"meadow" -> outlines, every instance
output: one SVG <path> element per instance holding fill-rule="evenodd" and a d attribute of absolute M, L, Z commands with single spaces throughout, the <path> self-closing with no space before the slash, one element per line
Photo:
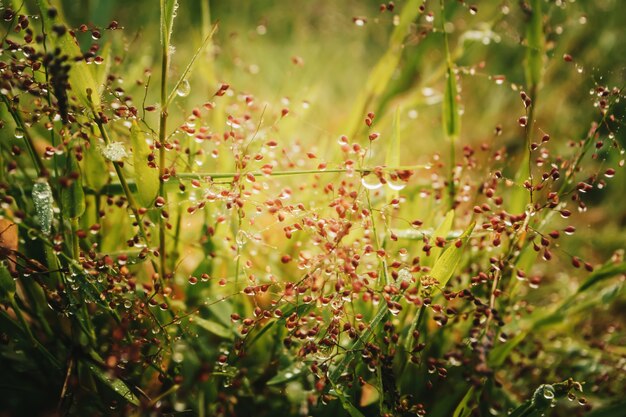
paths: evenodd
<path fill-rule="evenodd" d="M 198 0 L 2 0 L 0 12 L 0 416 L 402 416 L 619 417 L 626 405 L 626 262 L 626 201 L 624 107 L 626 13 L 619 0 L 416 0 L 220 1 Z"/>

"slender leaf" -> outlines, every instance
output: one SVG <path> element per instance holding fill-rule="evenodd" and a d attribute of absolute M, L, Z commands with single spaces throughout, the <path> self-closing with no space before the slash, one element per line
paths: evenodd
<path fill-rule="evenodd" d="M 80 174 L 80 169 L 76 158 L 72 153 L 67 156 L 66 168 L 66 175 L 73 178 L 69 184 L 61 189 L 61 195 L 63 210 L 63 215 L 68 218 L 79 218 L 85 211 L 85 197 L 82 182 L 82 177 Z"/>
<path fill-rule="evenodd" d="M 436 230 L 432 233 L 431 239 L 435 239 L 437 237 L 444 237 L 444 238 L 448 236 L 453 224 L 455 216 L 454 210 L 449 210 L 446 214 L 443 220 Z M 437 260 L 440 256 L 444 249 L 437 246 L 432 246 L 431 253 L 426 264 L 429 265 L 433 265 Z"/>
<path fill-rule="evenodd" d="M 161 22 L 161 43 L 165 46 L 169 46 L 173 27 L 174 20 L 176 16 L 178 7 L 178 0 L 160 0 Z"/>
<path fill-rule="evenodd" d="M 188 77 L 193 65 L 198 57 L 201 53 L 206 47 L 209 43 L 216 31 L 218 27 L 216 23 L 210 33 L 206 36 L 201 45 L 194 54 L 179 79 L 174 86 L 174 87 L 167 99 L 166 103 L 166 107 L 170 104 L 177 95 L 177 91 L 180 86 Z"/>
<path fill-rule="evenodd" d="M 460 247 L 457 248 L 455 244 L 452 244 L 444 251 L 435 264 L 430 273 L 431 276 L 438 280 L 441 287 L 445 286 L 456 270 L 461 260 L 463 250 L 467 245 L 471 233 L 476 225 L 473 221 L 460 238 L 462 243 Z"/>
<path fill-rule="evenodd" d="M 58 0 L 37 0 L 37 2 L 43 22 L 44 29 L 47 35 L 47 41 L 51 46 L 60 48 L 61 52 L 73 59 L 82 55 L 80 48 L 76 41 L 68 32 L 58 37 L 53 30 L 53 26 L 61 24 L 66 24 L 61 11 L 62 9 Z M 99 109 L 101 103 L 99 94 L 100 86 L 96 84 L 91 67 L 82 59 L 73 63 L 69 75 L 69 80 L 72 90 L 76 95 L 81 103 L 88 108 L 94 107 L 94 110 Z M 51 6 L 57 9 L 58 14 L 54 19 L 46 12 Z"/>
<path fill-rule="evenodd" d="M 302 363 L 298 362 L 294 362 L 286 368 L 280 371 L 265 384 L 269 386 L 283 384 L 290 381 L 291 381 L 300 377 L 305 369 Z"/>
<path fill-rule="evenodd" d="M 97 192 L 103 189 L 109 181 L 108 168 L 105 160 L 98 148 L 97 138 L 92 138 L 90 143 L 85 148 L 83 155 L 82 168 L 84 183 L 86 186 Z"/>
<path fill-rule="evenodd" d="M 626 262 L 622 262 L 620 263 L 614 263 L 606 264 L 589 275 L 589 276 L 581 285 L 577 290 L 577 294 L 578 294 L 601 282 L 605 280 L 613 277 L 620 274 L 626 274 Z"/>
<path fill-rule="evenodd" d="M 234 338 L 234 334 L 232 330 L 214 321 L 208 320 L 197 316 L 193 318 L 193 322 L 205 330 L 219 337 L 224 339 L 231 340 Z"/>
<path fill-rule="evenodd" d="M 159 189 L 159 174 L 158 169 L 148 166 L 148 159 L 151 151 L 147 142 L 144 134 L 135 121 L 131 128 L 131 142 L 133 149 L 133 157 L 135 176 L 135 182 L 142 185 L 136 189 L 138 202 L 144 207 L 150 207 L 157 196 Z"/>
<path fill-rule="evenodd" d="M 472 409 L 468 404 L 472 397 L 474 393 L 474 388 L 472 385 L 462 399 L 461 401 L 455 409 L 452 417 L 469 417 L 471 413 Z"/>
<path fill-rule="evenodd" d="M 531 89 L 539 86 L 542 78 L 544 65 L 544 55 L 545 43 L 543 31 L 543 16 L 541 6 L 541 0 L 532 0 L 531 3 L 532 8 L 529 22 L 526 31 L 526 40 L 527 44 L 525 60 L 525 68 L 526 82 Z"/>
<path fill-rule="evenodd" d="M 457 139 L 460 133 L 460 117 L 457 100 L 458 90 L 457 88 L 456 75 L 450 63 L 446 72 L 446 80 L 443 103 L 443 117 L 444 133 L 449 140 L 453 142 Z"/>
<path fill-rule="evenodd" d="M 128 402 L 134 405 L 139 405 L 139 400 L 125 383 L 120 379 L 110 375 L 99 367 L 92 363 L 85 363 L 87 367 L 94 376 L 108 387 L 114 392 L 122 398 Z"/>
<path fill-rule="evenodd" d="M 387 50 L 381 57 L 370 73 L 365 86 L 360 93 L 348 122 L 348 127 L 347 131 L 349 135 L 354 135 L 362 122 L 363 114 L 367 107 L 384 92 L 398 65 L 402 56 L 404 39 L 407 35 L 411 24 L 419 14 L 419 7 L 422 0 L 409 0 L 404 6 L 399 15 L 398 23 L 395 27 L 390 39 Z"/>

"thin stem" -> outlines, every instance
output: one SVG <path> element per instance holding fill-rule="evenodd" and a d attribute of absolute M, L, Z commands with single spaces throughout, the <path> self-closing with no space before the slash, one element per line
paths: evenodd
<path fill-rule="evenodd" d="M 5 95 L 1 95 L 3 100 L 17 125 L 22 131 L 24 136 L 23 137 L 30 155 L 34 162 L 37 167 L 39 176 L 44 176 L 46 172 L 46 169 L 41 158 L 37 153 L 35 148 L 33 139 L 24 122 L 18 110 L 15 109 L 11 104 L 7 96 Z"/>
<path fill-rule="evenodd" d="M 160 113 L 159 134 L 159 195 L 167 202 L 167 194 L 165 191 L 165 182 L 164 178 L 165 174 L 166 154 L 165 156 L 166 148 L 165 148 L 167 137 L 166 133 L 167 125 L 168 111 L 167 82 L 169 70 L 169 42 L 164 41 L 170 37 L 165 36 L 162 45 L 161 75 L 160 92 L 160 101 L 161 109 Z M 159 216 L 159 245 L 160 267 L 160 277 L 166 278 L 166 257 L 165 220 L 163 216 Z"/>
<path fill-rule="evenodd" d="M 386 172 L 391 171 L 420 169 L 425 167 L 425 165 L 411 165 L 409 166 L 358 168 L 340 168 L 320 170 L 319 169 L 303 170 L 273 171 L 274 172 L 265 173 L 261 171 L 253 171 L 246 173 L 257 177 L 268 176 L 272 177 L 277 176 L 290 176 L 314 174 L 326 174 L 350 172 L 357 172 L 363 174 L 368 174 L 378 169 Z M 242 175 L 240 172 L 190 172 L 188 173 L 177 173 L 175 178 L 184 179 L 190 178 L 197 179 L 209 178 L 216 179 L 231 178 Z"/>

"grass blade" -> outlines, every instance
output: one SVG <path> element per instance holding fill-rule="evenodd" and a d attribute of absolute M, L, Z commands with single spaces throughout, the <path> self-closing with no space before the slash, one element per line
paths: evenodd
<path fill-rule="evenodd" d="M 430 275 L 439 281 L 439 285 L 443 288 L 445 286 L 456 270 L 461 260 L 463 250 L 467 245 L 471 233 L 476 225 L 473 221 L 470 225 L 459 238 L 462 242 L 460 247 L 456 247 L 456 244 L 451 244 L 442 254 L 434 265 L 430 273 Z"/>
<path fill-rule="evenodd" d="M 66 176 L 71 177 L 76 176 L 67 187 L 62 187 L 61 192 L 61 197 L 63 210 L 63 214 L 69 218 L 75 219 L 81 216 L 85 211 L 85 197 L 82 184 L 82 177 L 80 174 L 80 169 L 76 158 L 73 154 L 69 154 L 67 158 L 66 169 Z"/>
<path fill-rule="evenodd" d="M 85 363 L 90 372 L 100 381 L 103 383 L 115 393 L 122 398 L 128 402 L 134 405 L 139 406 L 139 401 L 138 399 L 126 384 L 121 380 L 117 378 L 111 376 L 106 372 L 94 364 L 92 363 Z"/>
<path fill-rule="evenodd" d="M 167 99 L 166 103 L 167 107 L 174 99 L 177 95 L 177 91 L 180 86 L 187 78 L 196 60 L 201 53 L 206 47 L 209 43 L 213 36 L 217 30 L 218 25 L 216 23 L 212 29 L 210 33 L 206 36 L 201 45 L 197 50 L 192 57 L 190 61 L 172 90 Z"/>
<path fill-rule="evenodd" d="M 75 39 L 68 33 L 61 36 L 50 35 L 54 33 L 52 26 L 65 23 L 58 0 L 37 0 L 37 3 L 43 23 L 44 29 L 47 35 L 47 40 L 51 45 L 49 46 L 60 48 L 62 54 L 68 55 L 72 59 L 82 55 L 80 48 Z M 77 96 L 79 100 L 85 107 L 99 109 L 101 103 L 99 94 L 100 88 L 96 83 L 91 69 L 83 59 L 72 64 L 69 76 L 69 81 L 73 91 Z M 50 6 L 57 8 L 58 14 L 56 18 L 51 18 L 47 12 Z"/>
<path fill-rule="evenodd" d="M 157 196 L 159 189 L 159 176 L 158 169 L 148 166 L 148 159 L 152 152 L 151 151 L 144 134 L 135 121 L 130 132 L 134 166 L 135 180 L 136 184 L 141 184 L 141 187 L 137 187 L 137 198 L 140 204 L 144 207 L 150 207 Z"/>

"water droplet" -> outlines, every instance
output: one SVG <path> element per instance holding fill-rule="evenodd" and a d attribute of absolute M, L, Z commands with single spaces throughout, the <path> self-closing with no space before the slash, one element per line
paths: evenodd
<path fill-rule="evenodd" d="M 38 182 L 34 184 L 32 192 L 32 197 L 41 230 L 46 235 L 50 234 L 52 225 L 53 215 L 53 197 L 51 188 L 47 182 Z"/>
<path fill-rule="evenodd" d="M 17 127 L 15 129 L 15 137 L 18 139 L 20 139 L 24 137 L 24 132 L 21 128 Z"/>
<path fill-rule="evenodd" d="M 110 161 L 119 162 L 128 156 L 125 146 L 123 142 L 112 142 L 107 145 L 101 148 L 101 152 L 104 157 Z"/>
<path fill-rule="evenodd" d="M 399 191 L 405 188 L 406 187 L 406 183 L 401 181 L 396 181 L 388 180 L 387 183 L 388 187 L 392 189 L 392 190 Z"/>
<path fill-rule="evenodd" d="M 361 180 L 362 185 L 366 188 L 370 190 L 375 190 L 380 188 L 384 185 L 380 182 L 379 178 L 374 175 L 370 175 L 372 176 L 363 176 Z"/>
<path fill-rule="evenodd" d="M 354 17 L 353 19 L 353 23 L 357 26 L 361 27 L 365 25 L 367 23 L 367 19 L 364 17 Z"/>
<path fill-rule="evenodd" d="M 190 91 L 191 90 L 189 81 L 185 78 L 178 86 L 176 91 L 177 95 L 181 97 L 185 97 L 189 95 Z"/>

